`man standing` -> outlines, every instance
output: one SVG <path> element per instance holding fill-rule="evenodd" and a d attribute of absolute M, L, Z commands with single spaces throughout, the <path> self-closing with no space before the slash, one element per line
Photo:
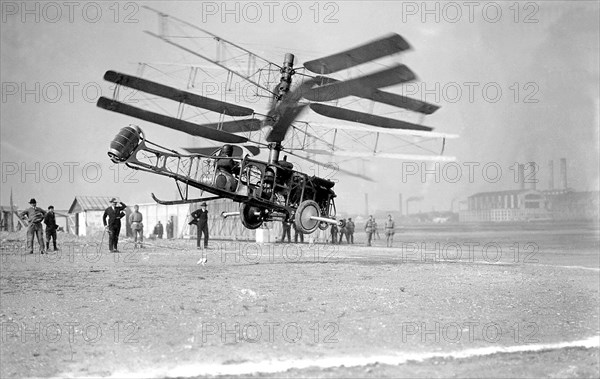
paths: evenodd
<path fill-rule="evenodd" d="M 54 240 L 53 241 L 53 250 L 56 251 L 57 249 L 57 241 L 56 243 L 57 235 L 57 229 L 58 227 L 56 223 L 54 211 L 54 207 L 49 205 L 48 211 L 44 217 L 44 223 L 46 224 L 46 228 L 45 232 L 46 236 L 46 251 L 49 251 L 49 247 L 50 239 Z"/>
<path fill-rule="evenodd" d="M 44 255 L 43 229 L 42 222 L 45 216 L 46 212 L 40 208 L 36 207 L 36 200 L 32 198 L 29 203 L 32 206 L 20 214 L 20 219 L 27 218 L 29 222 L 29 225 L 27 231 L 27 246 L 29 250 L 29 254 L 33 254 L 33 249 L 34 237 L 35 235 L 40 246 L 40 253 Z"/>
<path fill-rule="evenodd" d="M 161 239 L 163 238 L 164 230 L 162 223 L 159 220 L 158 223 L 156 227 L 156 233 L 158 238 Z"/>
<path fill-rule="evenodd" d="M 375 230 L 374 225 L 375 222 L 372 215 L 371 215 L 367 221 L 365 225 L 365 233 L 366 231 L 368 241 L 367 242 L 367 246 L 371 246 L 371 243 L 373 236 Z"/>
<path fill-rule="evenodd" d="M 110 252 L 118 252 L 118 239 L 120 231 L 121 225 L 121 218 L 125 216 L 124 210 L 127 206 L 122 202 L 118 202 L 116 198 L 112 198 L 110 201 L 111 205 L 110 207 L 106 208 L 102 218 L 104 225 L 109 234 L 109 239 L 108 243 Z"/>
<path fill-rule="evenodd" d="M 200 209 L 198 209 L 191 214 L 193 221 L 189 224 L 195 223 L 197 226 L 197 248 L 201 248 L 201 237 L 204 233 L 204 248 L 208 248 L 208 242 L 209 238 L 208 231 L 208 215 L 207 206 L 206 202 L 203 202 Z"/>
<path fill-rule="evenodd" d="M 166 228 L 167 238 L 168 239 L 172 239 L 174 230 L 173 223 L 171 218 L 169 218 L 167 222 Z"/>
<path fill-rule="evenodd" d="M 304 243 L 304 234 L 300 231 L 297 228 L 295 223 L 293 223 L 294 233 L 294 243 L 298 243 L 298 239 L 300 239 L 300 243 Z"/>
<path fill-rule="evenodd" d="M 341 244 L 343 239 L 347 232 L 347 225 L 346 220 L 342 218 L 340 221 L 339 238 L 339 239 L 338 243 Z"/>
<path fill-rule="evenodd" d="M 291 221 L 288 219 L 282 221 L 282 228 L 283 230 L 281 240 L 282 243 L 285 242 L 286 235 L 287 235 L 288 241 L 288 243 L 291 243 L 291 227 L 292 221 Z"/>
<path fill-rule="evenodd" d="M 337 242 L 337 238 L 338 228 L 336 224 L 332 224 L 331 227 L 331 242 L 332 244 L 336 244 Z"/>
<path fill-rule="evenodd" d="M 353 236 L 355 229 L 355 225 L 351 218 L 349 218 L 347 224 L 346 229 L 347 227 L 347 241 L 349 244 L 353 244 L 354 242 Z"/>
<path fill-rule="evenodd" d="M 143 217 L 139 209 L 139 205 L 134 205 L 134 211 L 130 214 L 129 219 L 134 236 L 134 245 L 143 248 Z M 139 246 L 138 243 L 138 235 L 139 237 Z"/>
<path fill-rule="evenodd" d="M 386 247 L 392 247 L 395 225 L 391 215 L 388 215 L 388 219 L 385 223 Z"/>

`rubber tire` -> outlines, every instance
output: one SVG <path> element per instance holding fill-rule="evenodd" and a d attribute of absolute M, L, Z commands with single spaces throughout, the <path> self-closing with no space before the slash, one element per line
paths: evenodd
<path fill-rule="evenodd" d="M 249 205 L 245 203 L 240 203 L 240 215 L 241 221 L 244 227 L 251 230 L 259 228 L 263 223 L 262 217 L 254 215 L 254 212 L 261 210 L 256 207 Z"/>
<path fill-rule="evenodd" d="M 297 230 L 305 234 L 309 234 L 315 231 L 319 225 L 320 221 L 315 220 L 311 220 L 310 217 L 315 216 L 320 217 L 320 209 L 318 205 L 315 201 L 310 200 L 306 200 L 301 202 L 296 211 L 295 216 L 295 223 Z"/>

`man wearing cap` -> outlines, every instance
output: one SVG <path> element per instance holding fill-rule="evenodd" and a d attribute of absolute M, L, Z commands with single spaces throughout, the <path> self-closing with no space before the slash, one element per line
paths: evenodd
<path fill-rule="evenodd" d="M 44 254 L 43 228 L 42 223 L 46 214 L 44 210 L 36 206 L 36 200 L 32 198 L 29 203 L 32 206 L 20 214 L 20 219 L 27 218 L 29 222 L 29 225 L 27 231 L 27 246 L 29 250 L 29 254 L 33 254 L 33 249 L 34 237 L 35 235 L 40 246 L 40 253 Z"/>
<path fill-rule="evenodd" d="M 127 206 L 122 202 L 118 202 L 116 198 L 112 198 L 110 201 L 111 205 L 110 207 L 106 208 L 102 218 L 104 225 L 109 234 L 109 251 L 114 252 L 118 252 L 118 247 L 117 249 L 119 235 L 121 226 L 121 218 L 125 216 L 124 210 Z"/>
<path fill-rule="evenodd" d="M 209 238 L 208 231 L 208 215 L 207 206 L 206 202 L 201 203 L 201 207 L 192 213 L 193 221 L 189 224 L 197 224 L 197 248 L 201 248 L 201 237 L 204 233 L 204 248 L 208 248 L 208 242 Z"/>
<path fill-rule="evenodd" d="M 134 236 L 134 242 L 135 246 L 143 247 L 143 217 L 139 209 L 139 205 L 134 205 L 134 211 L 130 214 L 129 219 Z M 138 235 L 139 237 L 139 244 L 138 241 Z"/>
<path fill-rule="evenodd" d="M 58 227 L 56 223 L 55 215 L 54 211 L 54 207 L 52 205 L 48 207 L 48 210 L 43 220 L 46 225 L 46 231 L 45 229 L 46 239 L 46 251 L 49 251 L 49 246 L 51 238 L 53 242 L 53 250 L 56 251 L 57 249 L 57 245 L 56 241 L 57 235 L 57 229 Z"/>

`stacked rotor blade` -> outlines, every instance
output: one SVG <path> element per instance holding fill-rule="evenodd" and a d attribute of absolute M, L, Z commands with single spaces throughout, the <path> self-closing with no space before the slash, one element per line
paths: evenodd
<path fill-rule="evenodd" d="M 344 81 L 321 75 L 330 74 L 410 49 L 410 45 L 398 34 L 393 34 L 349 50 L 304 63 L 304 67 L 309 70 L 320 75 L 313 79 L 318 85 L 305 92 L 304 97 L 308 100 L 318 102 L 332 101 L 349 96 L 354 96 L 424 114 L 433 114 L 440 106 L 388 92 L 381 91 L 380 88 L 408 82 L 416 79 L 416 75 L 405 65 L 399 64 L 392 67 L 359 77 Z M 431 131 L 433 128 L 375 115 L 332 106 L 312 103 L 309 108 L 323 116 L 385 128 L 425 131 Z"/>
<path fill-rule="evenodd" d="M 198 124 L 172 117 L 141 109 L 121 102 L 103 97 L 100 97 L 97 103 L 98 107 L 158 124 L 193 135 L 227 143 L 241 143 L 248 142 L 247 138 L 233 134 L 232 133 L 255 131 L 260 129 L 262 125 L 261 121 L 253 118 L 206 124 Z M 189 92 L 180 90 L 144 79 L 112 71 L 107 71 L 104 76 L 105 80 L 150 94 L 229 116 L 250 116 L 255 113 L 252 109 L 208 98 Z"/>

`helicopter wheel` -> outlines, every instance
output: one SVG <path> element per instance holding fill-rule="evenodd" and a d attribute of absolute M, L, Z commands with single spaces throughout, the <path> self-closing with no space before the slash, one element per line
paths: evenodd
<path fill-rule="evenodd" d="M 259 208 L 243 203 L 240 206 L 240 215 L 241 221 L 244 227 L 248 229 L 256 229 L 261 226 L 263 222 L 262 215 L 257 215 L 256 212 L 262 213 Z"/>
<path fill-rule="evenodd" d="M 326 230 L 329 226 L 329 224 L 325 222 L 319 222 L 318 227 L 321 230 Z"/>
<path fill-rule="evenodd" d="M 320 216 L 320 210 L 318 205 L 315 201 L 309 200 L 304 200 L 298 207 L 295 214 L 295 224 L 297 229 L 304 234 L 310 234 L 316 230 L 320 223 L 319 221 L 311 219 L 311 217 L 316 216 L 316 217 Z"/>

